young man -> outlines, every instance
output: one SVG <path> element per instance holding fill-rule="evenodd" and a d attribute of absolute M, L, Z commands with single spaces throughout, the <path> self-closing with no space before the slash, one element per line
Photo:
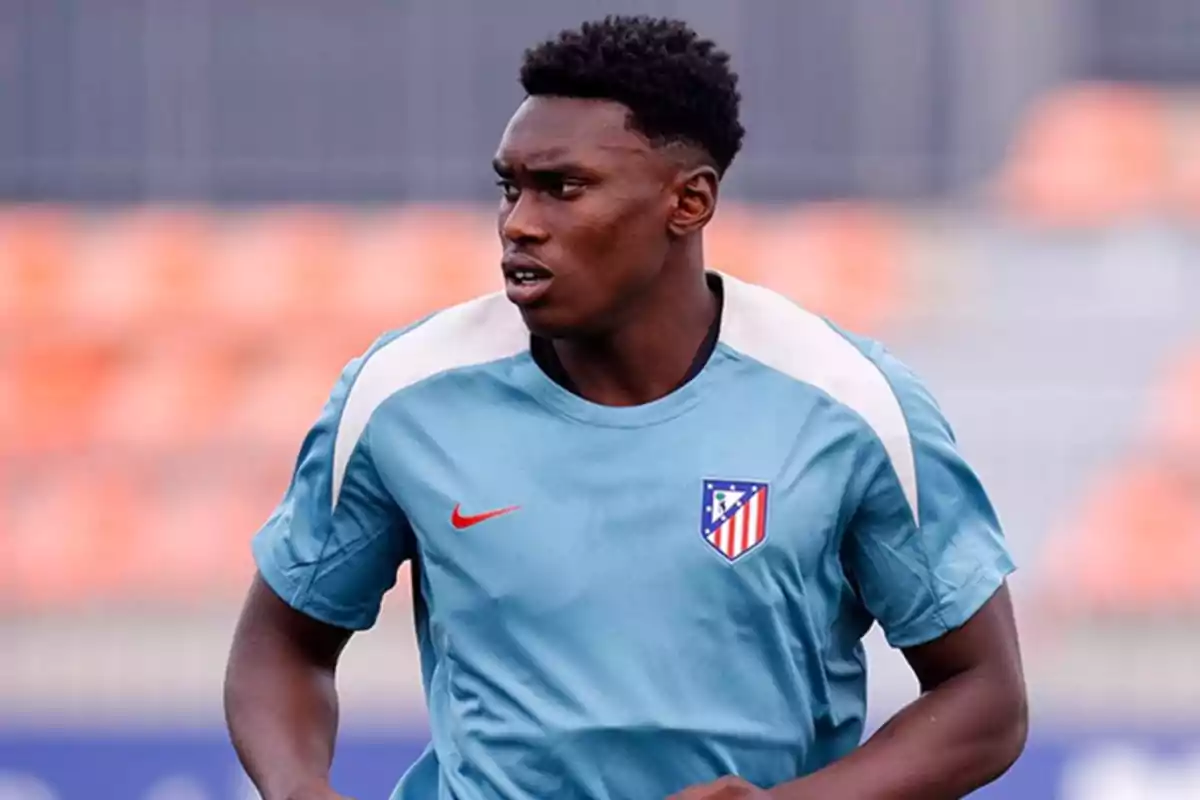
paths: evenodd
<path fill-rule="evenodd" d="M 384 338 L 348 367 L 303 446 L 288 494 L 253 543 L 259 569 L 236 634 L 228 670 L 226 705 L 231 735 L 244 765 L 266 800 L 338 797 L 327 784 L 337 718 L 334 667 L 353 630 L 370 628 L 402 562 L 414 566 L 416 623 L 432 729 L 430 748 L 400 781 L 393 798 L 805 798 L 957 798 L 1003 773 L 1022 751 L 1027 720 L 1022 671 L 1005 578 L 1012 568 L 994 512 L 929 394 L 906 368 L 876 344 L 851 337 L 767 290 L 706 270 L 700 234 L 714 212 L 721 177 L 740 148 L 739 95 L 726 55 L 676 21 L 611 16 L 529 50 L 520 76 L 527 95 L 503 134 L 494 164 L 502 191 L 499 226 L 507 291 L 444 311 Z M 922 686 L 922 695 L 862 745 L 866 675 L 861 639 L 875 620 L 904 651 Z"/>

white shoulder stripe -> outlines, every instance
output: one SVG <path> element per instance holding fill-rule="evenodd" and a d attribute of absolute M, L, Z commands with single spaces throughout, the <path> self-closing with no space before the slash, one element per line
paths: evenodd
<path fill-rule="evenodd" d="M 357 376 L 347 396 L 338 426 L 334 446 L 331 503 L 336 508 L 350 458 L 376 409 L 397 392 L 435 375 L 455 369 L 492 362 L 517 355 L 529 347 L 529 333 L 516 308 L 501 294 L 492 294 L 443 311 L 421 325 L 384 345 L 370 355 Z"/>
<path fill-rule="evenodd" d="M 822 319 L 770 290 L 723 275 L 727 299 L 720 339 L 732 348 L 790 377 L 818 388 L 857 413 L 870 425 L 882 443 L 897 475 L 914 517 L 919 523 L 918 488 L 914 453 L 906 418 L 899 401 L 886 377 L 874 363 Z"/>

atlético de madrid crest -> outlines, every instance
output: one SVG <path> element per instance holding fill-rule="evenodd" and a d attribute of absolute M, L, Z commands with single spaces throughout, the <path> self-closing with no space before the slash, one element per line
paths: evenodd
<path fill-rule="evenodd" d="M 768 485 L 764 483 L 708 479 L 704 483 L 701 532 L 706 542 L 732 562 L 749 552 L 762 543 L 766 535 Z"/>

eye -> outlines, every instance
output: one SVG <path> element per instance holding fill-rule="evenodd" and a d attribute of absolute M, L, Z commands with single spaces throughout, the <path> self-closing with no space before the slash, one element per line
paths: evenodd
<path fill-rule="evenodd" d="M 546 192 L 557 199 L 569 200 L 581 195 L 586 187 L 586 183 L 579 180 L 567 178 L 551 182 L 546 187 Z"/>
<path fill-rule="evenodd" d="M 508 179 L 500 179 L 496 181 L 496 185 L 501 188 L 502 194 L 505 200 L 512 202 L 519 198 L 520 191 L 514 182 Z"/>

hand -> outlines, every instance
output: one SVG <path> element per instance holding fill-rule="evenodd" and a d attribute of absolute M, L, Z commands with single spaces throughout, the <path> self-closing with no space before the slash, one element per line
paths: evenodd
<path fill-rule="evenodd" d="M 737 776 L 726 776 L 714 782 L 690 787 L 672 796 L 667 800 L 770 800 L 770 794 Z"/>

